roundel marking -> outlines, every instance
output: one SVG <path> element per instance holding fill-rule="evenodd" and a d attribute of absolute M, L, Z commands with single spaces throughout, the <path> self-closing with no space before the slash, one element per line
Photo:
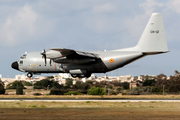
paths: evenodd
<path fill-rule="evenodd" d="M 112 57 L 109 61 L 111 62 L 109 63 L 113 63 L 114 61 L 114 59 Z"/>

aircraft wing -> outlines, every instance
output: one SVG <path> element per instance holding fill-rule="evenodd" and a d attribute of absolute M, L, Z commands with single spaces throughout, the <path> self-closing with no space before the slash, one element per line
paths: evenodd
<path fill-rule="evenodd" d="M 59 51 L 62 55 L 63 57 L 70 58 L 89 58 L 100 59 L 100 57 L 96 54 L 88 52 L 76 51 L 71 49 L 67 49 L 63 48 L 64 49 L 55 48 L 54 49 L 50 49 L 50 50 Z"/>

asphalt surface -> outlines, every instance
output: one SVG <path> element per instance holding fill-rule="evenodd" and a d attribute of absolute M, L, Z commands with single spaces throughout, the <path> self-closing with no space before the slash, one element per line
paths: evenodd
<path fill-rule="evenodd" d="M 0 98 L 0 101 L 4 101 L 2 102 L 7 101 L 5 102 L 12 101 L 41 101 L 50 102 L 54 101 L 59 102 L 77 102 L 92 101 L 107 102 L 180 102 L 180 99 L 166 99 L 160 98 L 162 99 L 157 98 L 159 99 L 153 98 L 148 99 L 146 98 Z"/>

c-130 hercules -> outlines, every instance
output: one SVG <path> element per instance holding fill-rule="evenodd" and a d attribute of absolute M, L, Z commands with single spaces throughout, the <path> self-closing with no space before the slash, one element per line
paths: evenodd
<path fill-rule="evenodd" d="M 168 52 L 167 44 L 165 34 L 164 26 L 162 16 L 160 13 L 153 13 L 150 18 L 142 35 L 137 45 L 134 47 L 122 49 L 113 50 L 109 51 L 102 51 L 88 52 L 76 51 L 71 49 L 67 49 L 55 48 L 49 50 L 51 51 L 36 52 L 26 53 L 22 56 L 20 57 L 19 61 L 13 62 L 12 64 L 12 68 L 24 72 L 28 72 L 27 76 L 32 78 L 33 74 L 48 73 L 70 73 L 72 77 L 90 77 L 92 73 L 105 73 L 122 67 L 136 60 L 146 56 L 149 55 L 164 53 Z"/>

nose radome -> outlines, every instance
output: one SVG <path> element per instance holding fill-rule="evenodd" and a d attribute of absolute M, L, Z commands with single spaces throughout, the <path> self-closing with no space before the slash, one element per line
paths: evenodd
<path fill-rule="evenodd" d="M 19 70 L 19 67 L 17 61 L 15 62 L 13 62 L 11 66 L 13 69 Z"/>

